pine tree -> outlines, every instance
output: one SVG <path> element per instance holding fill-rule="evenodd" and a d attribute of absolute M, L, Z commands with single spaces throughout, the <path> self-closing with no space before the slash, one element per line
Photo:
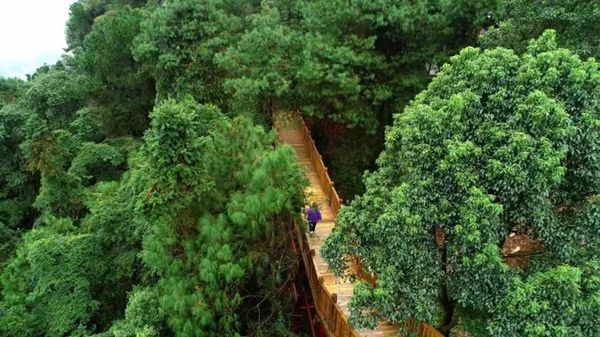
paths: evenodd
<path fill-rule="evenodd" d="M 142 196 L 140 210 L 149 224 L 150 234 L 145 238 L 143 254 L 146 263 L 157 276 L 161 307 L 165 312 L 170 326 L 177 337 L 206 336 L 239 336 L 247 332 L 267 333 L 278 318 L 284 317 L 289 296 L 283 291 L 291 272 L 287 247 L 292 214 L 299 209 L 302 202 L 302 175 L 294 163 L 292 150 L 287 147 L 273 147 L 274 136 L 243 118 L 230 121 L 224 118 L 216 107 L 209 105 L 198 105 L 189 97 L 182 101 L 166 100 L 160 103 L 151 114 L 151 128 L 145 137 L 144 152 L 150 185 Z M 262 310 L 263 318 L 250 319 L 255 313 L 251 310 Z"/>

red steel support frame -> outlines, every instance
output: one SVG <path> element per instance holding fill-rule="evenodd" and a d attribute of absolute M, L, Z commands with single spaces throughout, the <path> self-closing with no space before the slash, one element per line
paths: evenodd
<path fill-rule="evenodd" d="M 314 326 L 313 321 L 311 309 L 314 308 L 314 305 L 310 305 L 308 304 L 308 300 L 305 292 L 304 295 L 304 300 L 305 304 L 304 308 L 306 308 L 307 313 L 309 321 L 309 323 L 311 331 L 311 336 L 313 337 L 317 337 L 316 335 Z"/>

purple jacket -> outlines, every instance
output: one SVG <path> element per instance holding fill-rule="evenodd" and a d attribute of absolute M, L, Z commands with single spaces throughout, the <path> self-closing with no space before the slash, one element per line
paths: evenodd
<path fill-rule="evenodd" d="M 315 223 L 322 219 L 322 217 L 320 211 L 311 207 L 305 211 L 305 213 L 307 216 L 308 223 L 309 222 L 315 222 Z"/>

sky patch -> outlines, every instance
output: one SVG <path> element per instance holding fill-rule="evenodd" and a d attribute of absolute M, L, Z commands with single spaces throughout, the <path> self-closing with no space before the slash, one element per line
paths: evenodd
<path fill-rule="evenodd" d="M 0 0 L 0 76 L 25 78 L 27 74 L 31 74 L 40 66 L 44 64 L 54 64 L 61 56 L 66 48 L 65 29 L 69 11 L 69 6 L 76 0 Z"/>

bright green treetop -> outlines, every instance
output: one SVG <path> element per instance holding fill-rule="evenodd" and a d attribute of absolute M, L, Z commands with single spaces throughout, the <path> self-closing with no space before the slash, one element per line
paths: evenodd
<path fill-rule="evenodd" d="M 549 31 L 529 45 L 527 54 L 519 55 L 508 49 L 481 50 L 468 47 L 455 57 L 403 113 L 396 115 L 394 125 L 387 131 L 385 149 L 378 160 L 379 170 L 366 176 L 367 192 L 341 211 L 338 229 L 330 236 L 322 252 L 336 270 L 343 269 L 345 255 L 356 255 L 379 276 L 376 290 L 364 284 L 357 289 L 351 304 L 353 321 L 365 325 L 383 317 L 399 323 L 412 317 L 435 325 L 447 333 L 457 322 L 481 336 L 595 336 L 600 332 L 593 319 L 600 314 L 599 251 L 598 224 L 600 220 L 600 73 L 594 60 L 583 61 L 568 50 L 557 49 L 553 32 Z"/>
<path fill-rule="evenodd" d="M 240 113 L 245 113 L 257 111 L 270 115 L 278 105 L 287 104 L 289 109 L 294 109 L 294 83 L 295 73 L 301 60 L 299 56 L 301 48 L 301 40 L 298 31 L 289 26 L 282 9 L 266 2 L 260 13 L 250 16 L 250 23 L 249 28 L 236 43 L 217 56 L 217 63 L 227 70 L 229 76 L 224 82 L 223 88 L 231 94 L 230 105 L 233 111 Z"/>
<path fill-rule="evenodd" d="M 142 23 L 142 30 L 136 41 L 134 53 L 137 59 L 149 66 L 156 80 L 158 97 L 162 99 L 171 96 L 179 96 L 192 95 L 199 102 L 216 104 L 222 108 L 225 104 L 225 97 L 222 93 L 221 85 L 226 74 L 222 68 L 215 63 L 215 55 L 229 46 L 244 27 L 242 18 L 254 7 L 246 1 L 204 0 L 200 1 L 184 0 L 175 0 L 166 3 L 154 11 L 151 17 Z"/>
<path fill-rule="evenodd" d="M 85 38 L 83 45 L 77 54 L 78 60 L 85 72 L 91 76 L 90 81 L 93 85 L 93 97 L 94 105 L 104 107 L 96 119 L 102 122 L 108 135 L 114 137 L 126 134 L 140 136 L 148 126 L 148 113 L 153 107 L 155 95 L 155 84 L 149 73 L 142 68 L 142 64 L 134 60 L 132 52 L 134 38 L 140 33 L 140 23 L 149 15 L 148 11 L 124 7 L 112 10 L 96 19 L 93 29 Z"/>

